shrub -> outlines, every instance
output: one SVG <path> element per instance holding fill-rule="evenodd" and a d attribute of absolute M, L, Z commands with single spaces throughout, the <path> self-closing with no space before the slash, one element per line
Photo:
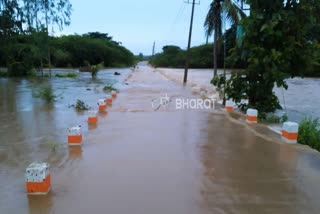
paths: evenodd
<path fill-rule="evenodd" d="M 77 100 L 76 104 L 72 106 L 78 111 L 81 111 L 90 110 L 90 108 L 87 104 L 83 103 L 85 102 L 81 100 Z"/>
<path fill-rule="evenodd" d="M 288 121 L 288 118 L 287 114 L 285 114 L 281 116 L 276 115 L 273 113 L 269 114 L 266 114 L 266 118 L 264 119 L 262 118 L 263 121 L 267 123 L 283 123 Z"/>
<path fill-rule="evenodd" d="M 56 74 L 55 77 L 62 78 L 76 78 L 77 77 L 77 73 L 73 72 L 67 72 L 69 73 L 61 74 Z"/>
<path fill-rule="evenodd" d="M 54 94 L 52 88 L 49 86 L 44 86 L 38 91 L 33 93 L 34 98 L 35 97 L 43 100 L 47 103 L 53 103 L 55 100 L 57 96 L 55 95 Z"/>
<path fill-rule="evenodd" d="M 319 151 L 320 151 L 320 140 L 319 119 L 308 118 L 304 118 L 300 123 L 299 126 L 299 130 L 298 143 L 306 145 L 308 145 L 313 148 Z"/>
<path fill-rule="evenodd" d="M 117 89 L 112 86 L 108 85 L 106 85 L 103 89 L 103 91 L 108 92 L 115 91 L 119 91 Z"/>
<path fill-rule="evenodd" d="M 96 78 L 98 72 L 102 69 L 103 69 L 104 65 L 103 61 L 102 63 L 98 64 L 99 65 L 94 65 L 90 67 L 90 70 L 92 78 Z"/>

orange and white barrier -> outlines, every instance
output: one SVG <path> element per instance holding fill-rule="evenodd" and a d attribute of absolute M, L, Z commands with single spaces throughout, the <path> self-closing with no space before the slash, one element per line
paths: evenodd
<path fill-rule="evenodd" d="M 115 99 L 117 97 L 117 93 L 114 89 L 111 93 L 113 99 Z"/>
<path fill-rule="evenodd" d="M 107 108 L 107 104 L 105 100 L 103 99 L 99 99 L 98 101 L 99 111 L 105 111 Z"/>
<path fill-rule="evenodd" d="M 28 194 L 33 195 L 45 195 L 50 191 L 51 187 L 51 178 L 49 168 L 49 164 L 45 163 L 33 163 L 28 166 L 28 167 L 25 172 L 26 186 L 27 195 Z"/>
<path fill-rule="evenodd" d="M 283 124 L 282 131 L 282 138 L 288 143 L 297 143 L 298 135 L 299 126 L 298 123 L 292 122 L 286 122 Z"/>
<path fill-rule="evenodd" d="M 233 111 L 234 109 L 234 103 L 231 101 L 226 101 L 225 109 L 228 111 Z"/>
<path fill-rule="evenodd" d="M 255 109 L 248 109 L 246 115 L 246 121 L 249 123 L 257 123 L 258 121 L 258 111 Z"/>
<path fill-rule="evenodd" d="M 111 95 L 107 95 L 106 100 L 106 101 L 108 105 L 112 105 L 113 101 L 112 96 Z"/>
<path fill-rule="evenodd" d="M 68 142 L 69 146 L 81 146 L 82 143 L 82 139 L 81 126 L 77 126 L 75 127 L 69 128 L 68 131 Z"/>
<path fill-rule="evenodd" d="M 88 111 L 88 123 L 91 124 L 96 124 L 98 121 L 97 111 L 93 110 L 89 110 L 91 111 Z"/>

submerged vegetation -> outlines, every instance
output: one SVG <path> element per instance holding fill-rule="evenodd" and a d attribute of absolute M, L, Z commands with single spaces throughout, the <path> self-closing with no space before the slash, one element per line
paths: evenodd
<path fill-rule="evenodd" d="M 57 97 L 54 93 L 52 87 L 51 87 L 47 85 L 46 86 L 42 86 L 41 88 L 36 91 L 33 91 L 33 95 L 36 99 L 37 98 L 44 100 L 47 103 L 49 104 L 55 102 L 55 100 Z"/>
<path fill-rule="evenodd" d="M 72 107 L 73 107 L 78 111 L 84 111 L 89 110 L 91 109 L 89 105 L 88 105 L 83 101 L 78 99 L 75 105 L 72 105 Z"/>
<path fill-rule="evenodd" d="M 75 72 L 70 72 L 62 74 L 60 73 L 61 74 L 56 74 L 55 77 L 60 78 L 75 78 L 79 75 Z"/>
<path fill-rule="evenodd" d="M 118 93 L 118 89 L 115 88 L 111 85 L 106 85 L 105 87 L 104 85 L 103 91 L 106 92 L 117 91 Z"/>
<path fill-rule="evenodd" d="M 305 118 L 300 122 L 299 127 L 298 143 L 308 145 L 313 148 L 319 151 L 320 151 L 320 131 L 319 127 L 320 123 L 319 124 L 319 119 L 307 118 Z"/>
<path fill-rule="evenodd" d="M 103 69 L 104 65 L 103 61 L 102 63 L 98 64 L 99 65 L 94 65 L 90 66 L 90 69 L 91 75 L 93 79 L 96 78 L 97 75 L 99 71 Z"/>

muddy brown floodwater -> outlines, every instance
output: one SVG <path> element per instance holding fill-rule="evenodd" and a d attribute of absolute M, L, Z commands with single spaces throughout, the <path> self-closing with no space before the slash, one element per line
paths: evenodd
<path fill-rule="evenodd" d="M 320 205 L 317 201 L 320 197 L 320 155 L 308 148 L 283 144 L 280 140 L 270 141 L 267 133 L 256 134 L 260 128 L 252 127 L 235 122 L 219 110 L 177 110 L 172 102 L 167 108 L 161 108 L 157 111 L 152 110 L 151 101 L 165 94 L 170 96 L 188 98 L 195 97 L 190 90 L 168 80 L 145 65 L 140 63 L 139 69 L 132 73 L 127 81 L 128 85 L 119 85 L 121 92 L 107 115 L 99 115 L 99 124 L 95 127 L 88 127 L 85 123 L 85 115 L 78 115 L 64 106 L 68 101 L 59 101 L 53 108 L 45 107 L 36 101 L 25 107 L 28 113 L 21 113 L 11 109 L 15 106 L 21 107 L 24 98 L 13 97 L 15 104 L 1 104 L 1 109 L 7 109 L 9 115 L 2 115 L 0 151 L 1 182 L 0 187 L 0 213 L 61 213 L 164 214 L 255 213 L 319 213 Z M 52 162 L 52 190 L 47 196 L 37 197 L 27 197 L 24 188 L 23 170 L 29 162 L 37 159 L 48 160 Z M 83 124 L 85 139 L 82 148 L 70 148 L 63 146 L 55 156 L 45 150 L 42 142 L 50 138 L 65 145 L 65 128 L 76 121 Z M 80 87 L 71 97 L 83 92 L 83 99 L 93 103 L 103 93 L 84 90 L 89 86 L 94 87 L 93 83 L 81 85 L 81 81 L 73 83 Z M 25 90 L 23 86 L 14 90 Z M 78 87 L 65 86 L 74 90 Z M 39 139 L 33 139 L 36 135 L 40 135 Z M 19 93 L 12 91 L 12 96 Z"/>

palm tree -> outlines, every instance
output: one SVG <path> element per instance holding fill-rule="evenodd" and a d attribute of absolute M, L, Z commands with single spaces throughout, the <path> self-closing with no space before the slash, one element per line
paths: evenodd
<path fill-rule="evenodd" d="M 244 17 L 245 13 L 231 0 L 213 0 L 213 1 L 210 6 L 210 8 L 206 17 L 204 25 L 207 37 L 211 36 L 213 32 L 214 34 L 213 57 L 214 57 L 213 61 L 214 67 L 214 78 L 217 74 L 217 45 L 218 41 L 222 36 L 222 29 L 223 25 L 222 21 L 223 19 L 223 15 L 226 14 L 226 17 L 230 24 L 237 24 L 239 21 L 240 17 Z M 241 0 L 242 2 L 245 0 Z"/>

